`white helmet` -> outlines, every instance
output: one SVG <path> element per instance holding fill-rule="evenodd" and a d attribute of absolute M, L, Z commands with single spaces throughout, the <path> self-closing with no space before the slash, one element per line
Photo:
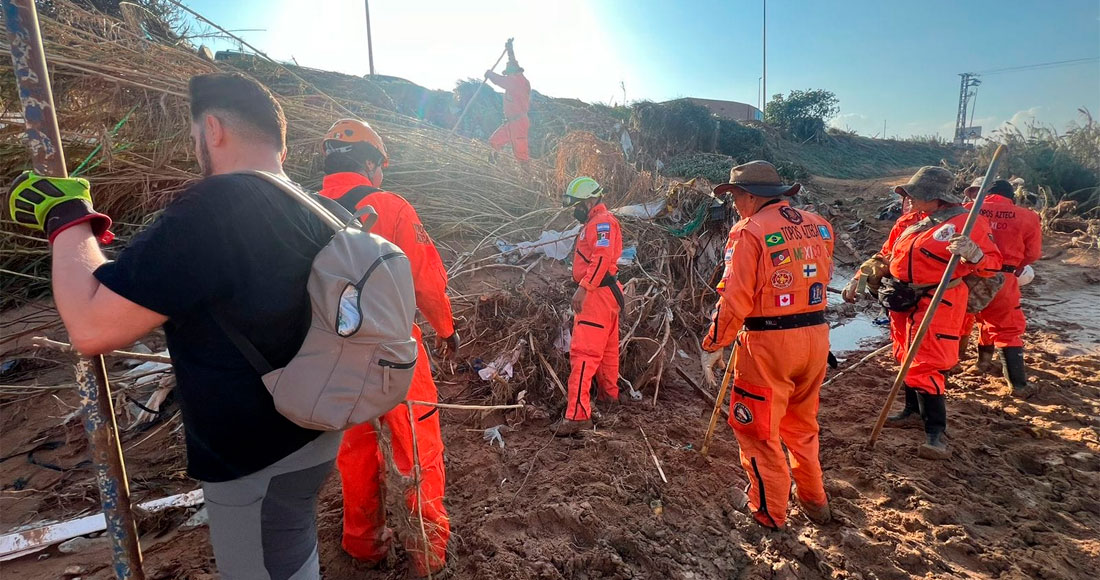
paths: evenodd
<path fill-rule="evenodd" d="M 1035 276 L 1035 272 L 1031 265 L 1026 265 L 1021 271 L 1017 278 L 1019 286 L 1024 286 L 1030 283 L 1034 280 Z"/>

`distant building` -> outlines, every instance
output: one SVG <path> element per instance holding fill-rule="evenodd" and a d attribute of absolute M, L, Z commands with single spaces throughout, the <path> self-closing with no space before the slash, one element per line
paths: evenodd
<path fill-rule="evenodd" d="M 761 111 L 752 105 L 731 101 L 697 98 L 686 98 L 687 101 L 705 107 L 713 114 L 723 119 L 742 121 L 754 120 L 759 121 L 763 121 L 763 115 Z"/>

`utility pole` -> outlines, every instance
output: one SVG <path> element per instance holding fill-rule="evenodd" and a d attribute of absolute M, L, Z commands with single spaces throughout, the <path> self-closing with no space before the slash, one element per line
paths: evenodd
<path fill-rule="evenodd" d="M 762 82 L 762 87 L 761 94 L 763 95 L 761 112 L 766 117 L 767 98 L 766 83 L 767 66 L 766 55 L 766 0 L 763 0 L 763 17 L 762 21 L 763 37 L 763 60 L 762 67 L 763 69 L 761 78 Z"/>
<path fill-rule="evenodd" d="M 967 139 L 966 135 L 968 106 L 971 99 L 976 96 L 976 91 L 971 91 L 971 87 L 976 87 L 980 85 L 981 81 L 978 74 L 972 73 L 960 73 L 961 78 L 960 93 L 954 141 L 955 146 L 962 146 L 966 144 Z"/>
<path fill-rule="evenodd" d="M 757 109 L 762 111 L 761 107 L 762 105 L 762 90 L 761 85 L 763 76 L 758 77 L 758 104 Z"/>
<path fill-rule="evenodd" d="M 375 74 L 375 69 L 373 59 L 370 18 L 369 9 L 369 0 L 364 0 L 365 5 L 367 38 L 368 48 L 369 70 L 369 74 L 374 77 Z"/>

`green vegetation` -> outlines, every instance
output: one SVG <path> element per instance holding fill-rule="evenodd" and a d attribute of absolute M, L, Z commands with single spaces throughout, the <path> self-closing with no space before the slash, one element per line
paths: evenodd
<path fill-rule="evenodd" d="M 1004 130 L 996 131 L 988 144 L 969 153 L 965 160 L 980 168 L 987 165 L 997 145 L 1004 143 L 1008 149 L 1008 155 L 1004 161 L 1000 172 L 1002 176 L 1016 176 L 1024 178 L 1028 188 L 1033 191 L 1040 186 L 1049 188 L 1055 200 L 1070 199 L 1078 202 L 1080 211 L 1090 211 L 1100 206 L 1100 126 L 1086 109 L 1080 109 L 1082 122 L 1063 135 L 1050 128 L 1029 123 L 1023 130 L 1011 125 Z"/>
<path fill-rule="evenodd" d="M 812 141 L 823 142 L 827 137 L 825 123 L 839 113 L 839 101 L 833 92 L 821 89 L 811 89 L 809 90 L 792 90 L 785 99 L 782 94 L 776 94 L 766 107 L 765 120 L 768 124 L 779 129 L 799 141 Z"/>
<path fill-rule="evenodd" d="M 955 153 L 952 149 L 944 145 L 921 141 L 872 139 L 858 136 L 833 134 L 826 143 L 807 142 L 803 143 L 784 139 L 778 136 L 769 136 L 767 146 L 775 160 L 802 164 L 811 174 L 825 177 L 845 179 L 864 179 L 904 172 L 925 165 L 938 165 L 943 161 L 953 161 Z"/>

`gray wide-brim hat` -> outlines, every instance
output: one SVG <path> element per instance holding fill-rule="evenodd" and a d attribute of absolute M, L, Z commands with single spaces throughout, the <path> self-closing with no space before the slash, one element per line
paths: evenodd
<path fill-rule="evenodd" d="M 801 185 L 797 183 L 790 185 L 784 184 L 776 169 L 772 164 L 765 161 L 753 161 L 748 163 L 736 166 L 731 169 L 729 183 L 717 185 L 713 190 L 714 195 L 722 195 L 740 189 L 757 196 L 770 198 L 784 196 L 794 196 L 800 191 Z"/>
<path fill-rule="evenodd" d="M 928 201 L 936 199 L 955 204 L 963 203 L 962 198 L 953 191 L 956 179 L 953 173 L 944 168 L 936 166 L 924 166 L 917 171 L 907 183 L 895 187 L 894 192 L 900 195 L 905 195 L 921 201 Z"/>

